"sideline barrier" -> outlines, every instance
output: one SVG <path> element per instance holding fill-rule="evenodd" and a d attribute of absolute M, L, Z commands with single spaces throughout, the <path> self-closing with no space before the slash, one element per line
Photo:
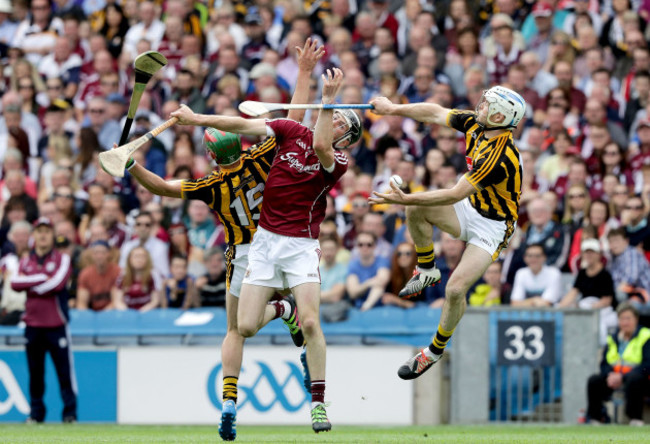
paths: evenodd
<path fill-rule="evenodd" d="M 140 313 L 134 310 L 120 311 L 113 310 L 101 312 L 70 310 L 70 330 L 74 344 L 107 345 L 115 344 L 142 345 L 157 337 L 166 337 L 169 344 L 193 345 L 206 338 L 213 338 L 216 344 L 226 333 L 226 314 L 224 309 L 213 308 L 185 311 L 178 309 L 163 309 Z M 440 316 L 440 310 L 432 310 L 427 307 L 419 307 L 407 310 L 395 307 L 380 307 L 364 312 L 352 308 L 346 321 L 334 323 L 321 322 L 326 337 L 334 342 L 355 343 L 392 343 L 418 346 L 429 341 L 431 334 L 435 329 Z M 263 338 L 273 343 L 286 344 L 291 342 L 288 331 L 280 320 L 275 320 L 260 330 L 253 340 L 258 343 Z M 0 344 L 9 345 L 22 345 L 23 328 L 9 327 L 0 326 Z"/>

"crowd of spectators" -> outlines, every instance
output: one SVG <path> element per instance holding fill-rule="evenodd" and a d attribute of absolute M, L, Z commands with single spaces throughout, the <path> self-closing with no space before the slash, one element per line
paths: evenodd
<path fill-rule="evenodd" d="M 146 86 L 130 137 L 140 136 L 167 118 L 182 103 L 197 112 L 238 115 L 237 104 L 244 100 L 289 102 L 298 71 L 296 49 L 309 37 L 323 43 L 327 52 L 313 74 L 310 101 L 318 102 L 319 75 L 325 68 L 340 67 L 345 74 L 341 103 L 363 103 L 380 94 L 397 103 L 432 101 L 447 107 L 468 109 L 488 87 L 499 83 L 520 92 L 528 103 L 526 119 L 513 131 L 524 167 L 518 231 L 509 246 L 468 296 L 470 305 L 579 306 L 607 309 L 614 321 L 617 302 L 629 299 L 645 304 L 650 290 L 650 51 L 650 2 L 639 0 L 350 0 L 160 1 L 0 0 L 1 107 L 0 130 L 0 240 L 3 278 L 0 323 L 15 323 L 21 310 L 21 296 L 6 285 L 20 257 L 29 251 L 30 222 L 43 215 L 55 222 L 56 246 L 72 256 L 75 276 L 70 285 L 71 307 L 95 310 L 222 306 L 225 292 L 224 229 L 204 202 L 156 197 L 128 176 L 118 181 L 98 167 L 97 155 L 118 141 L 134 82 L 133 57 L 147 50 L 159 50 L 170 62 Z M 451 187 L 466 170 L 464 136 L 451 129 L 418 123 L 398 116 L 378 116 L 369 111 L 363 114 L 364 132 L 361 142 L 347 151 L 351 167 L 328 198 L 327 217 L 321 229 L 323 302 L 335 320 L 348 303 L 364 311 L 380 305 L 441 307 L 445 281 L 460 259 L 464 243 L 436 231 L 436 254 L 443 281 L 414 300 L 404 301 L 395 296 L 410 276 L 416 264 L 415 251 L 406 226 L 403 207 L 368 205 L 371 190 L 385 190 L 392 174 L 400 175 L 408 192 Z M 206 175 L 214 168 L 201 145 L 202 129 L 176 125 L 134 153 L 137 161 L 163 178 L 190 179 Z M 317 113 L 307 112 L 304 123 L 312 127 Z M 259 141 L 244 137 L 246 148 Z"/>

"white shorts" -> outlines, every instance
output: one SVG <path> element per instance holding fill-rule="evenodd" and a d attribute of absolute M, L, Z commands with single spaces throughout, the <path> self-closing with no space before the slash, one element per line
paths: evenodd
<path fill-rule="evenodd" d="M 250 244 L 241 244 L 234 246 L 229 246 L 226 252 L 226 278 L 227 288 L 232 296 L 239 297 L 241 290 L 242 283 L 248 264 L 248 257 L 250 246 Z"/>
<path fill-rule="evenodd" d="M 493 260 L 497 259 L 501 251 L 506 248 L 516 228 L 516 223 L 508 221 L 498 221 L 487 218 L 478 213 L 472 205 L 467 197 L 453 205 L 455 211 L 461 228 L 461 233 L 458 239 L 465 241 L 478 247 L 486 251 L 491 255 Z"/>
<path fill-rule="evenodd" d="M 280 289 L 285 288 L 292 288 L 298 285 L 311 282 L 320 283 L 319 263 L 320 259 L 320 246 L 317 239 L 289 237 L 273 233 L 260 227 L 256 231 L 248 256 L 248 268 L 244 277 L 243 283 Z"/>

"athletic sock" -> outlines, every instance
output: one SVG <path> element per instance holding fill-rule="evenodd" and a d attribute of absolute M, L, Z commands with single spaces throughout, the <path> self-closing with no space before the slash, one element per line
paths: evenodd
<path fill-rule="evenodd" d="M 448 331 L 444 329 L 439 325 L 438 329 L 433 339 L 431 344 L 429 345 L 429 349 L 433 354 L 438 355 L 442 354 L 454 330 Z"/>
<path fill-rule="evenodd" d="M 424 247 L 420 247 L 416 246 L 416 252 L 417 256 L 418 266 L 423 269 L 431 269 L 435 267 L 435 260 L 434 247 L 433 243 L 431 243 Z"/>
<path fill-rule="evenodd" d="M 312 409 L 316 405 L 320 403 L 324 403 L 325 384 L 325 380 L 313 380 L 311 383 L 312 405 Z"/>
<path fill-rule="evenodd" d="M 273 306 L 276 311 L 274 319 L 280 318 L 287 319 L 290 317 L 291 313 L 290 308 L 290 304 L 286 301 L 283 300 L 279 301 L 272 301 L 268 303 Z"/>
<path fill-rule="evenodd" d="M 225 402 L 229 400 L 233 400 L 236 405 L 237 401 L 237 391 L 238 377 L 230 376 L 224 376 L 223 379 L 223 401 Z"/>

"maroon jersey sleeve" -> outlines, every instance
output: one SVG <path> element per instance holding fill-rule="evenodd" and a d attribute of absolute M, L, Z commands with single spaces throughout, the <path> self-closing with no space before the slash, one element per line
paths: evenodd
<path fill-rule="evenodd" d="M 302 125 L 292 120 L 286 119 L 275 119 L 273 120 L 267 120 L 266 123 L 267 127 L 271 129 L 274 134 L 270 134 L 268 135 L 275 138 L 278 145 L 282 144 L 287 138 L 287 135 L 289 135 L 303 127 Z"/>
<path fill-rule="evenodd" d="M 336 183 L 343 175 L 347 171 L 348 167 L 348 159 L 346 155 L 340 151 L 336 151 L 335 154 L 334 170 L 330 173 L 323 169 L 324 174 L 327 180 Z M 328 180 L 328 176 L 331 178 Z"/>

